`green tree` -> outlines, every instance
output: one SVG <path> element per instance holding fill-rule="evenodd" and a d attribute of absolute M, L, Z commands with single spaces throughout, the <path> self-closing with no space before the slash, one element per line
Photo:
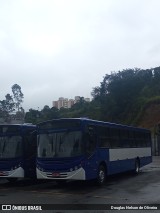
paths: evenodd
<path fill-rule="evenodd" d="M 5 97 L 5 100 L 0 101 L 0 117 L 4 119 L 6 121 L 9 119 L 10 115 L 15 109 L 15 104 L 11 95 L 9 94 L 8 93 Z"/>
<path fill-rule="evenodd" d="M 54 108 L 49 109 L 51 108 L 47 105 L 45 105 L 43 109 L 41 111 L 41 119 L 43 120 L 47 120 L 51 119 L 58 118 L 58 109 Z"/>
<path fill-rule="evenodd" d="M 140 107 L 139 103 L 143 104 L 141 100 L 149 97 L 153 94 L 151 86 L 153 83 L 153 69 L 147 70 L 143 70 L 136 68 L 134 69 L 128 69 L 117 72 L 113 72 L 109 75 L 107 74 L 104 78 L 99 87 L 95 87 L 92 92 L 94 100 L 99 101 L 101 109 L 101 119 L 109 121 L 127 123 L 131 124 L 138 112 L 138 108 Z M 159 93 L 158 88 L 156 93 Z M 154 83 L 154 89 L 156 86 Z"/>
<path fill-rule="evenodd" d="M 57 108 L 53 107 L 51 108 L 47 105 L 45 105 L 43 109 L 41 111 L 32 109 L 29 109 L 29 113 L 28 111 L 25 115 L 25 122 L 30 123 L 36 124 L 40 122 L 52 119 L 55 119 L 60 118 L 59 111 Z"/>
<path fill-rule="evenodd" d="M 11 95 L 9 94 L 8 94 L 4 97 L 6 98 L 4 102 L 4 111 L 7 111 L 8 114 L 12 113 L 15 109 L 15 104 L 13 99 Z"/>
<path fill-rule="evenodd" d="M 16 106 L 16 107 L 18 110 L 19 112 L 21 104 L 23 101 L 24 96 L 21 90 L 21 88 L 18 84 L 14 84 L 12 87 L 12 90 L 15 102 Z"/>
<path fill-rule="evenodd" d="M 80 99 L 80 101 L 73 105 L 71 109 L 62 108 L 59 110 L 56 108 L 50 108 L 46 104 L 43 109 L 39 111 L 31 109 L 26 115 L 26 122 L 32 121 L 36 123 L 50 119 L 58 118 L 71 117 L 71 118 L 78 117 L 87 117 L 93 119 L 120 123 L 138 125 L 138 123 L 142 117 L 144 111 L 148 106 L 150 104 L 159 102 L 160 98 L 160 67 L 155 68 L 143 70 L 138 68 L 130 69 L 126 69 L 121 71 L 115 72 L 111 72 L 111 74 L 106 74 L 100 83 L 100 85 L 93 88 L 91 95 L 92 95 L 93 99 L 90 103 L 86 102 L 82 96 Z"/>
<path fill-rule="evenodd" d="M 41 112 L 37 110 L 33 109 L 29 109 L 29 112 L 26 112 L 25 117 L 25 122 L 27 123 L 31 123 L 35 124 L 39 122 L 39 120 L 41 117 Z"/>

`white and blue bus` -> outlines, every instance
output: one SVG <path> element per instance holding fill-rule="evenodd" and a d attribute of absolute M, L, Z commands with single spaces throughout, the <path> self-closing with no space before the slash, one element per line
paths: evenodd
<path fill-rule="evenodd" d="M 20 124 L 8 125 L 4 124 L 6 125 L 0 125 L 0 178 L 6 178 L 11 182 L 15 181 L 19 178 L 36 178 L 36 150 L 37 142 L 36 137 L 37 139 L 36 127 L 35 125 L 25 124 Z"/>
<path fill-rule="evenodd" d="M 38 179 L 52 179 L 57 181 L 76 180 L 87 180 L 96 179 L 98 184 L 101 185 L 105 182 L 106 176 L 118 173 L 129 171 L 139 172 L 139 168 L 152 162 L 151 149 L 151 135 L 150 131 L 146 129 L 111 123 L 82 118 L 67 118 L 65 119 L 56 119 L 43 122 L 37 125 L 37 138 L 38 142 L 37 147 L 37 166 L 36 170 Z"/>

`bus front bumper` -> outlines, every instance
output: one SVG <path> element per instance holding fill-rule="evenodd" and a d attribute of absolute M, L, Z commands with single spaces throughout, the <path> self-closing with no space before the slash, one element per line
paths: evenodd
<path fill-rule="evenodd" d="M 37 178 L 38 179 L 47 179 L 62 180 L 60 179 L 65 180 L 84 180 L 86 179 L 85 174 L 85 170 L 82 168 L 80 168 L 76 170 L 69 172 L 56 172 L 52 171 L 48 172 L 45 172 L 36 168 Z"/>

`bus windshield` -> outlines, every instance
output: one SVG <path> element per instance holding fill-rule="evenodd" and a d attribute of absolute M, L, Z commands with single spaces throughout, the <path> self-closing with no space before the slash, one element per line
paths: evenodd
<path fill-rule="evenodd" d="M 58 132 L 50 133 L 40 134 L 38 138 L 38 154 L 37 152 L 38 157 L 47 158 L 54 158 L 71 157 L 78 156 L 83 154 L 82 141 L 82 132 L 80 131 L 66 131 L 62 132 Z"/>
<path fill-rule="evenodd" d="M 0 158 L 14 158 L 22 156 L 22 137 L 20 136 L 2 136 L 4 137 L 0 137 Z"/>

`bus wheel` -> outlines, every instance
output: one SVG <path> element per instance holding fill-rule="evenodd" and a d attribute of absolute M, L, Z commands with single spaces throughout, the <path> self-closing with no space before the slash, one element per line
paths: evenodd
<path fill-rule="evenodd" d="M 98 185 L 101 186 L 105 183 L 106 179 L 106 171 L 105 167 L 101 164 L 98 169 L 98 173 L 97 180 L 96 180 Z"/>
<path fill-rule="evenodd" d="M 137 174 L 140 172 L 140 163 L 138 159 L 136 159 L 135 164 L 135 168 L 134 173 Z"/>

